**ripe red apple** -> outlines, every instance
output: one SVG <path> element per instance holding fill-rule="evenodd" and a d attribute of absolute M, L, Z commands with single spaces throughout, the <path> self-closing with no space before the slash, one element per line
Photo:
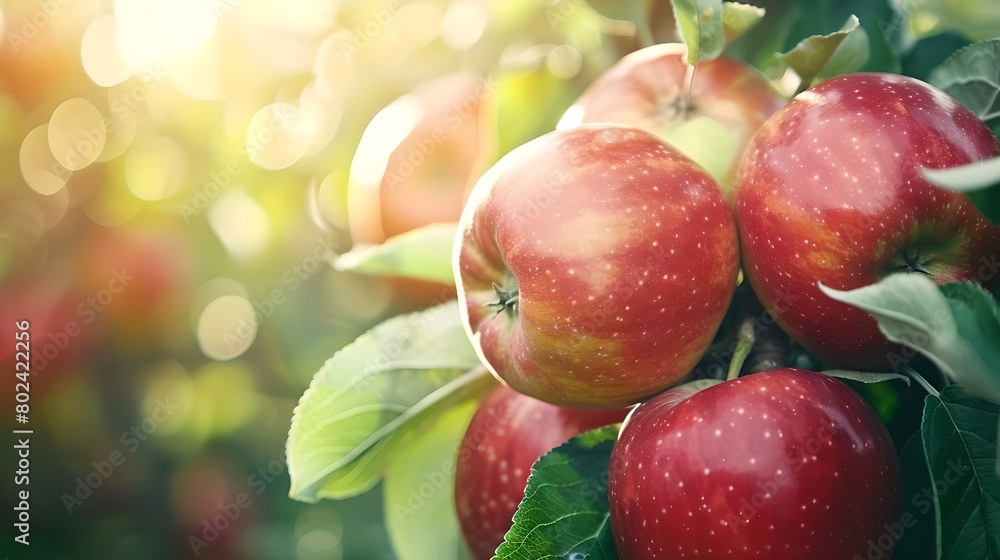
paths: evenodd
<path fill-rule="evenodd" d="M 480 356 L 498 378 L 520 392 L 562 406 L 585 408 L 620 408 L 674 385 L 688 374 L 712 341 L 737 285 L 738 251 L 732 214 L 714 181 L 703 170 L 646 131 L 621 125 L 599 124 L 552 132 L 516 148 L 486 173 L 474 189 L 459 225 L 455 255 L 456 280 L 465 327 Z"/>
<path fill-rule="evenodd" d="M 741 559 L 760 558 L 840 560 L 866 556 L 870 546 L 880 547 L 880 557 L 890 558 L 893 542 L 884 536 L 896 528 L 900 505 L 901 484 L 896 452 L 885 426 L 865 400 L 841 382 L 823 375 L 790 368 L 754 374 L 691 393 L 684 388 L 669 391 L 636 408 L 623 426 L 612 455 L 609 488 L 611 522 L 620 558 L 635 560 L 700 557 Z"/>
<path fill-rule="evenodd" d="M 351 234 L 357 243 L 380 243 L 393 236 L 436 222 L 454 222 L 460 216 L 466 196 L 482 171 L 488 144 L 482 121 L 488 110 L 485 102 L 489 92 L 488 85 L 471 74 L 453 74 L 421 84 L 413 91 L 395 100 L 379 112 L 367 126 L 351 165 L 348 192 L 348 215 Z"/>
<path fill-rule="evenodd" d="M 628 411 L 623 409 L 591 411 L 564 409 L 521 394 L 509 388 L 501 386 L 492 392 L 475 414 L 463 439 L 456 466 L 455 494 L 456 508 L 464 537 L 475 559 L 489 560 L 512 525 L 512 518 L 522 498 L 532 465 L 545 453 L 583 432 L 622 421 Z"/>
<path fill-rule="evenodd" d="M 1000 255 L 1000 228 L 992 225 L 964 194 L 946 191 L 923 180 L 919 168 L 946 168 L 984 159 L 1000 151 L 992 132 L 969 110 L 944 93 L 916 79 L 890 74 L 853 74 L 830 79 L 802 93 L 764 125 L 748 148 L 737 192 L 737 216 L 746 275 L 762 302 L 783 328 L 806 348 L 841 366 L 859 369 L 881 369 L 894 366 L 895 352 L 867 313 L 829 298 L 819 290 L 818 283 L 843 291 L 871 284 L 891 273 L 929 274 L 938 284 L 966 279 L 992 285 L 997 278 L 979 277 L 977 272 Z"/>
<path fill-rule="evenodd" d="M 559 124 L 559 128 L 567 128 L 590 122 L 612 122 L 639 127 L 664 137 L 670 144 L 712 173 L 729 198 L 742 153 L 754 134 L 766 120 L 785 104 L 785 100 L 756 69 L 737 60 L 725 57 L 699 62 L 691 85 L 690 102 L 686 103 L 690 66 L 687 62 L 686 46 L 681 43 L 653 45 L 624 57 L 595 80 L 566 112 Z M 713 134 L 713 124 L 730 134 Z"/>
<path fill-rule="evenodd" d="M 367 126 L 352 162 L 348 187 L 348 215 L 350 232 L 355 243 L 378 244 L 389 238 L 432 223 L 456 221 L 461 214 L 466 196 L 485 167 L 485 158 L 490 152 L 484 120 L 488 112 L 489 85 L 469 74 L 457 73 L 426 82 L 382 109 Z M 401 278 L 385 279 L 394 294 L 394 307 L 401 311 L 423 308 L 454 297 L 453 289 L 437 283 Z"/>

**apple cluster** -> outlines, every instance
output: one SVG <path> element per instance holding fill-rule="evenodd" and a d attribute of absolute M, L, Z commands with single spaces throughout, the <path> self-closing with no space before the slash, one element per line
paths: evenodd
<path fill-rule="evenodd" d="M 976 277 L 981 263 L 1000 254 L 1000 233 L 963 194 L 944 191 L 923 180 L 920 168 L 946 168 L 984 159 L 1000 153 L 996 138 L 976 115 L 944 93 L 916 79 L 890 74 L 852 74 L 826 80 L 786 102 L 755 69 L 725 57 L 700 64 L 691 84 L 683 46 L 661 45 L 631 54 L 597 79 L 568 111 L 557 129 L 510 152 L 478 180 L 462 213 L 454 253 L 457 289 L 466 330 L 482 361 L 503 384 L 478 411 L 463 443 L 456 479 L 457 510 L 466 539 L 477 558 L 490 558 L 509 528 L 533 462 L 546 451 L 584 430 L 625 419 L 611 461 L 608 486 L 612 527 L 620 558 L 803 558 L 840 560 L 861 556 L 900 516 L 900 475 L 893 441 L 873 408 L 848 386 L 823 374 L 788 368 L 683 386 L 717 334 L 743 272 L 754 293 L 782 330 L 819 359 L 840 367 L 883 372 L 898 354 L 869 315 L 825 296 L 819 285 L 845 290 L 865 286 L 891 274 L 924 274 L 939 284 L 966 279 L 987 285 L 992 279 Z M 688 134 L 714 127 L 725 132 L 719 136 Z"/>

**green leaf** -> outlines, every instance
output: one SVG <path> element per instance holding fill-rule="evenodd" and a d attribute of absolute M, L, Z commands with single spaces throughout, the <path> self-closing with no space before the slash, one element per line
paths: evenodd
<path fill-rule="evenodd" d="M 725 43 L 728 44 L 740 37 L 749 29 L 759 23 L 765 14 L 765 9 L 750 5 L 737 2 L 723 2 L 722 7 L 722 22 L 724 30 Z"/>
<path fill-rule="evenodd" d="M 609 19 L 631 22 L 635 27 L 637 32 L 645 47 L 653 44 L 649 19 L 648 15 L 650 11 L 651 0 L 587 0 L 588 4 L 598 13 L 602 16 Z"/>
<path fill-rule="evenodd" d="M 982 360 L 989 368 L 993 377 L 984 381 L 1000 385 L 1000 311 L 997 300 L 987 291 L 979 285 L 967 281 L 947 284 L 939 287 L 947 302 L 955 321 L 958 333 L 973 347 Z M 981 392 L 980 395 L 1000 403 L 1000 391 L 993 395 L 987 392 Z"/>
<path fill-rule="evenodd" d="M 926 180 L 940 187 L 953 191 L 966 192 L 977 208 L 989 219 L 995 224 L 1000 224 L 1000 156 L 989 159 L 957 167 L 945 169 L 934 169 L 922 168 L 921 173 Z M 995 122 L 1000 127 L 1000 119 Z"/>
<path fill-rule="evenodd" d="M 956 99 L 973 111 L 985 122 L 993 128 L 1000 123 L 1000 66 L 997 62 L 1000 57 L 1000 39 L 994 39 L 970 45 L 961 49 L 955 53 L 930 74 L 930 82 Z"/>
<path fill-rule="evenodd" d="M 884 373 L 868 372 L 838 369 L 820 372 L 826 375 L 842 379 L 854 381 L 868 384 L 877 383 L 888 381 L 900 380 L 906 383 L 906 385 L 910 385 L 911 381 L 909 377 L 896 373 Z"/>
<path fill-rule="evenodd" d="M 725 36 L 722 18 L 723 11 L 722 0 L 671 0 L 676 20 L 682 36 L 687 46 L 689 64 L 694 65 L 700 60 L 710 60 L 718 57 L 725 47 Z"/>
<path fill-rule="evenodd" d="M 345 498 L 365 492 L 379 480 L 379 473 L 397 438 L 437 410 L 448 406 L 468 388 L 488 377 L 462 327 L 457 302 L 452 301 L 421 312 L 397 316 L 377 326 L 335 354 L 319 371 L 301 398 L 293 415 L 286 451 L 291 482 L 290 497 L 310 503 L 322 498 Z"/>
<path fill-rule="evenodd" d="M 821 81 L 836 76 L 856 72 L 866 64 L 870 57 L 871 50 L 869 37 L 865 29 L 859 26 L 857 29 L 847 35 L 824 66 L 820 70 L 817 80 Z"/>
<path fill-rule="evenodd" d="M 440 282 L 451 285 L 455 283 L 451 259 L 458 224 L 450 223 L 440 223 L 426 226 L 392 237 L 382 244 L 376 245 L 359 245 L 336 259 L 334 265 L 336 269 L 375 275 L 388 275 Z"/>
<path fill-rule="evenodd" d="M 926 397 L 922 427 L 922 438 L 931 477 L 934 481 L 935 515 L 939 529 L 937 547 L 938 558 L 951 559 L 1000 558 L 1000 478 L 997 473 L 998 406 L 973 395 L 960 386 L 953 385 L 942 390 L 939 397 L 930 396 Z"/>
<path fill-rule="evenodd" d="M 498 548 L 496 558 L 503 560 L 536 560 L 574 558 L 585 558 L 589 560 L 612 560 L 617 558 L 611 531 L 607 486 L 611 453 L 619 431 L 618 424 L 585 432 L 540 458 L 532 468 L 523 499 L 513 519 L 514 523 L 503 544 Z"/>
<path fill-rule="evenodd" d="M 899 523 L 904 529 L 894 552 L 894 557 L 909 560 L 934 560 L 936 556 L 936 536 L 939 532 L 936 525 L 933 488 L 921 433 L 916 433 L 907 442 L 899 455 L 903 502 Z"/>
<path fill-rule="evenodd" d="M 437 415 L 426 429 L 406 439 L 387 461 L 384 490 L 384 510 L 387 529 L 399 560 L 467 560 L 470 555 L 463 541 L 454 502 L 454 482 L 457 454 L 465 431 L 479 404 L 478 399 L 469 399 Z"/>
<path fill-rule="evenodd" d="M 558 77 L 546 69 L 545 61 L 533 61 L 529 64 L 516 60 L 512 62 L 501 60 L 501 68 L 489 77 L 495 88 L 491 96 L 492 110 L 489 117 L 488 130 L 494 131 L 496 143 L 496 152 L 489 160 L 494 161 L 519 146 L 554 129 L 566 108 L 572 105 L 580 92 L 568 86 L 566 80 Z"/>
<path fill-rule="evenodd" d="M 786 51 L 794 47 L 796 42 L 804 37 L 827 34 L 830 30 L 830 22 L 846 21 L 852 15 L 857 16 L 868 40 L 870 52 L 869 60 L 857 70 L 871 72 L 885 72 L 900 73 L 900 55 L 890 41 L 889 27 L 893 21 L 894 13 L 886 0 L 813 0 L 807 4 L 800 2 L 794 3 L 798 17 L 781 50 Z"/>
<path fill-rule="evenodd" d="M 921 173 L 925 179 L 940 187 L 950 190 L 964 192 L 982 189 L 994 185 L 1000 184 L 1000 157 L 993 158 L 956 167 L 944 169 L 936 169 L 922 168 Z"/>
<path fill-rule="evenodd" d="M 977 393 L 996 402 L 1000 402 L 1000 362 L 990 362 L 994 353 L 979 343 L 991 331 L 975 332 L 978 323 L 967 319 L 957 322 L 953 310 L 978 314 L 979 310 L 969 312 L 963 311 L 963 300 L 953 301 L 956 297 L 952 291 L 946 295 L 927 277 L 921 274 L 892 274 L 875 284 L 849 291 L 834 290 L 820 284 L 820 289 L 832 298 L 865 310 L 876 318 L 881 331 L 890 341 L 906 345 L 924 354 L 952 379 L 964 384 Z M 972 306 L 984 305 L 982 297 L 970 299 Z M 964 291 L 973 287 L 965 284 Z M 960 326 L 967 332 L 959 332 Z"/>
<path fill-rule="evenodd" d="M 778 57 L 796 71 L 802 81 L 800 91 L 805 89 L 821 76 L 829 76 L 833 74 L 825 68 L 832 62 L 836 62 L 839 58 L 841 67 L 848 62 L 863 58 L 862 65 L 867 59 L 867 54 L 862 55 L 854 51 L 858 49 L 868 49 L 868 41 L 847 41 L 848 37 L 860 30 L 860 23 L 857 17 L 852 14 L 839 31 L 825 35 L 815 35 L 807 38 L 798 43 L 794 48 Z M 847 45 L 848 51 L 837 52 L 842 45 Z"/>
<path fill-rule="evenodd" d="M 1000 28 L 1000 4 L 993 0 L 891 0 L 903 20 L 909 39 L 937 34 L 947 31 L 955 31 L 961 33 L 974 41 L 996 37 Z"/>

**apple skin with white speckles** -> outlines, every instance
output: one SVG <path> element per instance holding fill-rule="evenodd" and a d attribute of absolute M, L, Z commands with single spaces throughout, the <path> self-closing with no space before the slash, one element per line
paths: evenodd
<path fill-rule="evenodd" d="M 758 296 L 784 330 L 809 350 L 839 366 L 866 370 L 884 370 L 901 365 L 902 349 L 888 342 L 868 313 L 831 299 L 820 291 L 818 283 L 843 291 L 872 284 L 888 274 L 924 268 L 938 284 L 969 279 L 991 288 L 1000 277 L 987 266 L 1000 256 L 1000 228 L 991 224 L 964 194 L 940 189 L 921 178 L 919 168 L 947 168 L 985 159 L 1000 152 L 995 136 L 972 112 L 941 91 L 912 78 L 895 75 L 862 73 L 832 78 L 799 95 L 765 124 L 748 146 L 737 191 L 736 211 L 746 275 Z"/>
<path fill-rule="evenodd" d="M 687 47 L 682 43 L 666 43 L 651 46 L 627 55 L 595 79 L 567 111 L 559 124 L 559 128 L 568 128 L 582 123 L 609 122 L 639 127 L 658 135 L 675 126 L 696 117 L 703 116 L 719 123 L 735 135 L 736 143 L 732 159 L 724 176 L 717 177 L 728 195 L 734 182 L 741 154 L 752 137 L 764 122 L 787 102 L 758 70 L 740 61 L 726 57 L 700 61 L 691 85 L 690 102 L 684 107 L 691 67 L 687 62 Z M 700 138 L 685 138 L 683 143 L 677 143 L 676 147 L 684 151 L 687 144 L 698 142 Z"/>
<path fill-rule="evenodd" d="M 696 165 L 645 130 L 619 125 L 594 124 L 548 133 L 510 152 L 479 180 L 460 219 L 455 251 L 456 283 L 466 330 L 483 361 L 499 379 L 520 392 L 557 405 L 576 408 L 621 408 L 673 386 L 686 377 L 712 341 L 735 291 L 739 257 L 734 218 L 715 181 Z M 519 291 L 517 303 L 497 312 L 489 303 L 499 301 L 492 284 L 507 292 Z"/>
<path fill-rule="evenodd" d="M 794 369 L 778 369 L 742 377 L 687 395 L 682 388 L 669 391 L 636 408 L 624 424 L 612 455 L 609 490 L 611 520 L 619 557 L 634 560 L 697 558 L 741 559 L 760 558 L 839 560 L 868 556 L 869 546 L 875 546 L 884 560 L 890 558 L 893 550 L 884 548 L 900 514 L 901 484 L 896 452 L 886 428 L 867 402 L 844 384 L 825 375 Z"/>
<path fill-rule="evenodd" d="M 501 385 L 491 393 L 476 412 L 463 439 L 456 465 L 456 509 L 465 540 L 477 560 L 489 560 L 512 525 L 512 519 L 522 498 L 532 465 L 544 454 L 579 434 L 589 430 L 621 422 L 628 410 L 590 410 L 564 409 L 521 394 Z"/>

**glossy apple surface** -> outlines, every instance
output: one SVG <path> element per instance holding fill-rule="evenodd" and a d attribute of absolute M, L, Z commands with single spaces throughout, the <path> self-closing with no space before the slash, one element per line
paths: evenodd
<path fill-rule="evenodd" d="M 682 43 L 653 45 L 625 56 L 592 83 L 564 115 L 558 127 L 566 128 L 589 122 L 611 122 L 639 127 L 663 137 L 673 146 L 713 173 L 727 194 L 733 184 L 743 150 L 763 123 L 787 102 L 756 69 L 739 61 L 725 57 L 699 62 L 691 87 L 690 103 L 685 103 L 691 66 L 686 63 L 687 49 Z M 718 124 L 731 134 L 720 137 L 711 133 L 712 129 L 690 122 L 701 117 Z M 732 143 L 720 147 L 719 137 Z"/>
<path fill-rule="evenodd" d="M 636 128 L 604 124 L 551 132 L 515 149 L 488 171 L 476 186 L 460 222 L 455 251 L 456 280 L 466 329 L 477 351 L 496 376 L 518 391 L 557 405 L 582 408 L 620 408 L 674 385 L 688 374 L 711 342 L 735 290 L 738 261 L 737 242 L 732 214 L 716 184 L 704 171 L 649 133 Z"/>
<path fill-rule="evenodd" d="M 968 279 L 992 286 L 997 280 L 979 273 L 1000 254 L 1000 228 L 992 225 L 964 194 L 945 191 L 923 180 L 919 168 L 947 168 L 983 159 L 998 153 L 998 143 L 989 130 L 973 113 L 941 91 L 912 78 L 882 74 L 855 74 L 827 80 L 800 95 L 764 125 L 749 147 L 737 193 L 737 216 L 746 275 L 767 309 L 790 335 L 811 351 L 845 368 L 878 369 L 897 366 L 898 349 L 888 343 L 869 314 L 823 295 L 817 283 L 845 291 L 874 283 L 888 274 L 910 272 L 930 275 L 937 284 Z"/>
<path fill-rule="evenodd" d="M 620 559 L 639 560 L 686 558 L 767 558 L 825 560 L 843 560 L 867 556 L 870 543 L 877 543 L 898 520 L 901 486 L 896 452 L 886 428 L 867 402 L 841 382 L 827 376 L 801 370 L 783 369 L 749 375 L 690 394 L 682 388 L 669 391 L 639 406 L 626 421 L 612 454 L 609 493 L 611 520 Z M 891 557 L 891 550 L 880 549 L 883 558 Z"/>
<path fill-rule="evenodd" d="M 532 465 L 545 453 L 583 432 L 623 421 L 627 410 L 574 410 L 561 408 L 521 394 L 500 385 L 484 402 L 475 414 L 463 439 L 456 467 L 456 506 L 464 538 L 476 559 L 488 560 L 503 541 L 506 533 L 512 525 L 512 518 L 522 498 Z"/>

